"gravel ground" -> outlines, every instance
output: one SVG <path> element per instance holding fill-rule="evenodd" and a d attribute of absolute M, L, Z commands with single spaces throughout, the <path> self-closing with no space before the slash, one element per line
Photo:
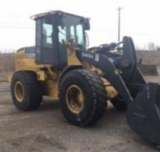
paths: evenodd
<path fill-rule="evenodd" d="M 103 118 L 95 125 L 91 127 L 85 128 L 81 128 L 70 125 L 65 119 L 61 113 L 58 102 L 48 98 L 44 98 L 44 102 L 42 105 L 37 111 L 29 112 L 22 112 L 16 109 L 13 104 L 10 95 L 9 83 L 1 82 L 0 85 L 0 152 L 154 152 L 158 151 L 155 146 L 149 143 L 134 133 L 129 127 L 126 122 L 124 112 L 120 112 L 115 109 L 110 105 L 108 106 Z M 149 76 L 146 80 L 150 80 Z"/>

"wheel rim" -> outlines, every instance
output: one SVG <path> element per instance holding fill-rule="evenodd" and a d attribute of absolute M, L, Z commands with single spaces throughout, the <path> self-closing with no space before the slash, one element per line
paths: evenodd
<path fill-rule="evenodd" d="M 19 82 L 16 82 L 14 89 L 14 93 L 16 98 L 18 102 L 23 102 L 24 98 L 24 88 L 22 83 L 18 81 Z"/>
<path fill-rule="evenodd" d="M 73 85 L 69 87 L 66 94 L 66 102 L 68 107 L 70 111 L 76 114 L 77 114 L 83 109 L 84 105 L 84 96 L 82 91 L 78 86 L 74 85 Z"/>

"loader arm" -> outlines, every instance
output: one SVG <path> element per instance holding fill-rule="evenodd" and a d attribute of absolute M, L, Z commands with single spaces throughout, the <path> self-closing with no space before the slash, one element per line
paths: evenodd
<path fill-rule="evenodd" d="M 139 79 L 138 83 L 146 84 L 145 83 L 145 81 L 142 75 L 139 70 L 138 71 L 137 64 L 136 53 L 132 38 L 130 37 L 124 36 L 123 39 L 123 41 L 118 43 L 111 43 L 109 44 L 105 47 L 99 48 L 96 52 L 100 54 L 103 54 L 109 58 L 112 58 L 114 65 L 117 69 L 121 71 L 121 76 L 126 85 L 127 85 L 135 78 L 137 78 Z M 118 53 L 113 52 L 114 48 L 115 49 L 119 50 L 117 51 Z M 122 47 L 119 45 L 123 44 L 123 46 Z M 136 77 L 135 76 L 136 74 Z M 137 83 L 137 80 L 136 81 Z"/>
<path fill-rule="evenodd" d="M 124 99 L 127 104 L 133 100 L 123 80 L 119 72 L 116 68 L 113 63 L 113 60 L 111 58 L 107 58 L 105 55 L 101 54 L 94 54 L 84 51 L 77 51 L 77 57 L 78 57 L 80 61 L 84 61 L 90 64 L 91 65 L 95 66 L 97 68 L 102 70 L 103 72 L 103 73 L 102 77 L 106 78 L 116 89 L 119 93 Z"/>
<path fill-rule="evenodd" d="M 134 90 L 135 97 L 139 91 L 137 88 L 143 87 L 145 83 L 144 79 L 141 74 L 137 67 L 136 57 L 134 45 L 132 39 L 129 37 L 125 36 L 122 42 L 115 44 L 117 43 L 112 43 L 107 46 L 108 47 L 99 48 L 96 52 L 98 53 L 92 53 L 84 51 L 77 51 L 77 57 L 78 57 L 80 61 L 84 61 L 94 66 L 99 69 L 103 72 L 102 76 L 108 80 L 114 87 L 122 97 L 127 104 L 131 101 L 133 100 L 133 98 L 131 94 L 129 89 L 130 89 Z M 120 54 L 115 54 L 115 53 L 111 51 L 118 45 L 122 43 L 123 44 L 122 51 L 118 53 Z"/>

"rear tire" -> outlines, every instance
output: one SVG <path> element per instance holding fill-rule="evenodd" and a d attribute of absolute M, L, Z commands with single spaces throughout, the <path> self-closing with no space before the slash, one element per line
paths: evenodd
<path fill-rule="evenodd" d="M 11 85 L 11 93 L 14 105 L 20 110 L 25 111 L 33 110 L 37 109 L 40 105 L 42 100 L 42 87 L 40 82 L 38 81 L 37 80 L 36 74 L 32 72 L 26 71 L 28 72 L 17 72 L 13 74 Z"/>
<path fill-rule="evenodd" d="M 63 78 L 60 85 L 59 96 L 60 103 L 62 112 L 65 118 L 72 124 L 82 127 L 87 126 L 93 124 L 101 118 L 106 109 L 107 103 L 106 95 L 106 91 L 102 81 L 99 76 L 94 73 L 93 72 L 82 69 L 77 69 L 66 74 Z"/>

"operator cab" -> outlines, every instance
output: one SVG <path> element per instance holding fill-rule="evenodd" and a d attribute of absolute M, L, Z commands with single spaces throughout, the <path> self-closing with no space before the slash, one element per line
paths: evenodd
<path fill-rule="evenodd" d="M 31 17 L 36 21 L 36 60 L 37 64 L 51 64 L 55 70 L 62 70 L 66 65 L 67 67 L 67 47 L 66 42 L 70 40 L 72 40 L 76 46 L 78 46 L 82 48 L 86 48 L 86 43 L 85 30 L 89 30 L 90 29 L 89 20 L 88 18 L 83 18 L 85 17 L 78 16 L 60 11 L 54 11 L 50 12 L 39 14 Z"/>

